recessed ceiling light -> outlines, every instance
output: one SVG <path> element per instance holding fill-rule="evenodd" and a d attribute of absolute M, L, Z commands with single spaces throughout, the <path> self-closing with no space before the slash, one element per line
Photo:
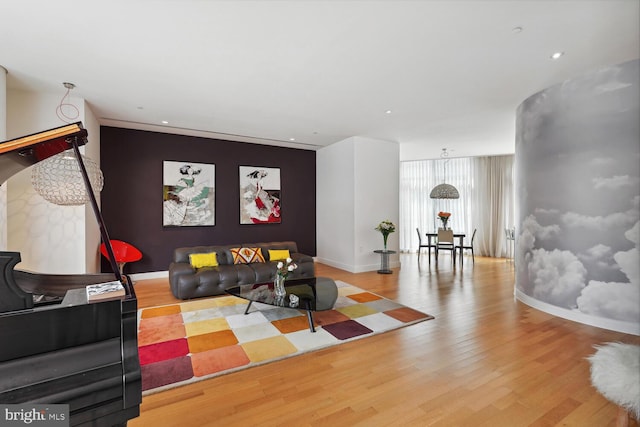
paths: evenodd
<path fill-rule="evenodd" d="M 551 59 L 556 60 L 563 56 L 564 54 L 564 52 L 556 52 L 551 55 Z"/>
<path fill-rule="evenodd" d="M 392 112 L 392 110 L 387 110 L 386 109 L 385 114 L 391 114 Z"/>
<path fill-rule="evenodd" d="M 165 120 L 162 120 L 161 123 L 164 124 L 168 124 L 169 122 Z"/>
<path fill-rule="evenodd" d="M 519 33 L 523 31 L 523 27 L 517 26 L 512 29 L 512 32 L 517 33 Z"/>
<path fill-rule="evenodd" d="M 295 141 L 295 138 L 289 138 L 290 141 Z"/>

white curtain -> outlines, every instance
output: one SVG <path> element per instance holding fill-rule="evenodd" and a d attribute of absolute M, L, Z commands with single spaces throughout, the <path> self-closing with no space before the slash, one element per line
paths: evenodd
<path fill-rule="evenodd" d="M 505 156 L 427 160 L 401 162 L 400 173 L 400 223 L 398 227 L 400 250 L 414 252 L 418 249 L 418 236 L 416 228 L 420 230 L 423 240 L 426 232 L 435 232 L 441 223 L 437 216 L 440 211 L 450 212 L 451 216 L 448 225 L 456 232 L 462 231 L 466 233 L 465 243 L 469 243 L 474 229 L 477 229 L 474 245 L 477 255 L 501 257 L 507 255 L 505 228 L 513 227 L 514 213 L 513 155 Z M 455 186 L 460 194 L 460 199 L 431 199 L 429 195 L 433 187 L 444 182 Z"/>
<path fill-rule="evenodd" d="M 477 184 L 473 204 L 473 223 L 479 224 L 474 247 L 478 254 L 495 257 L 504 257 L 508 255 L 508 245 L 506 239 L 505 230 L 514 226 L 515 187 L 514 180 L 514 156 L 508 156 L 478 157 L 473 159 L 474 165 L 474 180 Z"/>

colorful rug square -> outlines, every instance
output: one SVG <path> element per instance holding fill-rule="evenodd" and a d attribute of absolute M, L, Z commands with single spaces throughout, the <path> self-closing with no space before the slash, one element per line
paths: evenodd
<path fill-rule="evenodd" d="M 248 314 L 244 314 L 248 301 L 232 296 L 224 296 L 187 301 L 165 306 L 145 308 L 138 311 L 139 356 L 141 365 L 143 394 L 149 394 L 278 360 L 388 331 L 435 318 L 434 317 L 338 280 L 338 297 L 334 309 L 313 313 L 316 333 L 310 331 L 305 310 L 277 307 L 255 303 Z"/>

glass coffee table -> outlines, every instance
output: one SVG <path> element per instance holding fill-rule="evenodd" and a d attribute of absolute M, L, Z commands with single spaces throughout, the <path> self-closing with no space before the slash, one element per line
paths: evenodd
<path fill-rule="evenodd" d="M 329 310 L 333 308 L 338 296 L 337 287 L 332 279 L 324 277 L 316 277 L 305 279 L 291 279 L 285 281 L 286 296 L 275 296 L 273 283 L 267 283 L 248 285 L 241 285 L 229 288 L 225 290 L 228 294 L 250 301 L 244 313 L 247 314 L 253 302 L 257 302 L 273 306 L 301 310 L 306 310 L 310 331 L 315 332 L 312 312 Z"/>

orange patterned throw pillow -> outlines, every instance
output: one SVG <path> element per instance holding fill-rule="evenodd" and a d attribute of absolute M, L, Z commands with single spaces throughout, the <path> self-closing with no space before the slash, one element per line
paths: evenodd
<path fill-rule="evenodd" d="M 260 248 L 250 248 L 244 247 L 242 248 L 231 248 L 230 250 L 233 256 L 234 264 L 246 264 L 258 262 L 265 262 L 264 257 Z"/>

